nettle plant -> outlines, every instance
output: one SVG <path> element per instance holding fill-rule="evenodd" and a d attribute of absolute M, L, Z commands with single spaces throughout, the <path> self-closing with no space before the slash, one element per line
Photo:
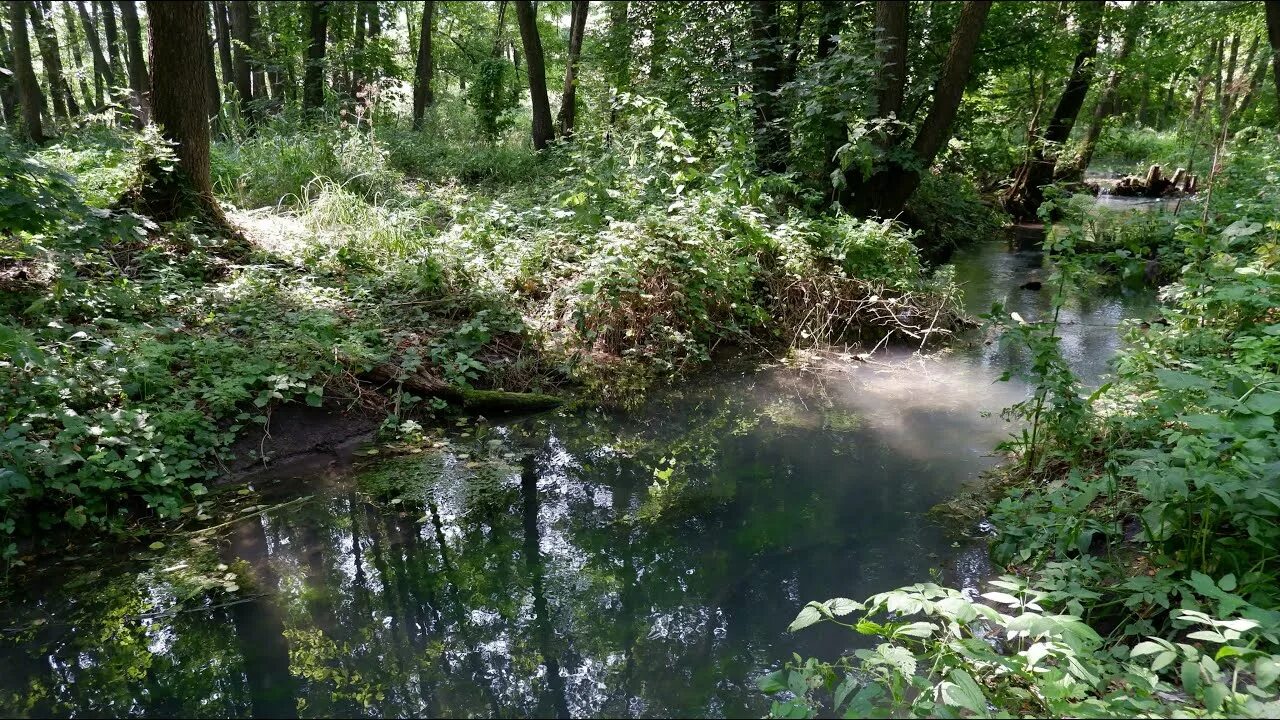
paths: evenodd
<path fill-rule="evenodd" d="M 1218 619 L 1194 609 L 1173 612 L 1180 634 L 1176 639 L 1151 638 L 1133 645 L 1106 645 L 1102 637 L 1076 614 L 1050 612 L 1046 592 L 1029 587 L 1022 579 L 1005 577 L 991 583 L 995 589 L 978 599 L 934 584 L 919 584 L 875 595 L 863 603 L 844 598 L 806 604 L 789 628 L 793 632 L 821 623 L 837 624 L 871 640 L 835 662 L 799 658 L 758 680 L 760 690 L 777 695 L 770 717 L 809 717 L 836 715 L 847 717 L 995 717 L 1015 715 L 1046 717 L 1131 717 L 1168 714 L 1171 710 L 1201 717 L 1271 717 L 1280 707 L 1280 657 L 1271 653 L 1277 642 L 1276 631 L 1248 618 Z"/>

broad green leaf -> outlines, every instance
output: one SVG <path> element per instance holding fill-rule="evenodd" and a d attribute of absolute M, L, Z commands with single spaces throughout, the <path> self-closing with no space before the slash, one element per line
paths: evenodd
<path fill-rule="evenodd" d="M 788 632 L 795 632 L 810 626 L 820 621 L 822 616 L 818 609 L 810 605 L 806 605 L 799 613 L 795 619 L 788 627 Z"/>

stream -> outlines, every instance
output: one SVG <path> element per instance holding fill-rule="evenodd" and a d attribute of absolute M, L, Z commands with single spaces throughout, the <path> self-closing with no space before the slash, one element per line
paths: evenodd
<path fill-rule="evenodd" d="M 306 477 L 262 481 L 245 490 L 227 519 L 250 515 L 215 533 L 176 532 L 149 548 L 103 546 L 17 574 L 0 611 L 0 714 L 7 716 L 575 716 L 762 717 L 770 703 L 755 687 L 757 677 L 797 654 L 834 658 L 863 640 L 847 630 L 824 625 L 790 636 L 785 628 L 805 601 L 841 596 L 855 598 L 933 578 L 961 587 L 976 587 L 990 574 L 981 533 L 949 531 L 927 512 L 998 462 L 992 448 L 1010 431 L 999 410 L 1026 396 L 1026 385 L 995 379 L 1025 361 L 1016 351 L 977 340 L 924 358 L 905 350 L 880 352 L 869 362 L 831 352 L 811 363 L 706 379 L 654 396 L 633 412 L 563 411 L 503 422 L 468 417 L 428 449 L 346 472 L 318 470 Z M 1020 289 L 1028 279 L 1049 277 L 1042 253 L 995 239 L 960 252 L 953 259 L 968 309 L 977 314 L 998 301 L 1030 320 L 1048 311 L 1051 292 Z M 1154 311 L 1149 288 L 1086 293 L 1062 309 L 1062 350 L 1085 382 L 1094 385 L 1121 344 L 1119 323 Z"/>

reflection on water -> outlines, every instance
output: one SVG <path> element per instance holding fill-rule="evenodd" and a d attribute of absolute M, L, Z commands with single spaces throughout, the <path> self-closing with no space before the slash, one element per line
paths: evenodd
<path fill-rule="evenodd" d="M 1011 359 L 986 346 L 975 355 L 876 357 L 871 363 L 832 359 L 800 369 L 778 368 L 673 392 L 628 415 L 566 411 L 493 426 L 483 422 L 456 429 L 445 447 L 372 466 L 354 478 L 318 483 L 312 479 L 265 490 L 264 505 L 312 492 L 312 501 L 249 518 L 218 537 L 175 535 L 162 549 L 113 560 L 104 555 L 66 560 L 13 589 L 0 623 L 0 713 L 8 715 L 260 716 L 762 716 L 769 705 L 753 686 L 759 672 L 798 653 L 833 657 L 857 640 L 848 633 L 816 631 L 787 636 L 785 627 L 805 600 L 864 596 L 940 573 L 951 582 L 974 584 L 988 572 L 981 550 L 960 546 L 924 513 L 995 462 L 989 449 L 1006 432 L 997 411 L 1026 392 L 1022 385 L 992 382 Z M 1048 298 L 1015 289 L 1040 259 L 995 245 L 957 259 L 977 306 L 1010 293 L 1009 307 L 1034 318 Z M 1067 352 L 1083 371 L 1097 375 L 1117 343 L 1111 326 L 1135 309 L 1128 299 L 1091 298 L 1070 309 Z"/>

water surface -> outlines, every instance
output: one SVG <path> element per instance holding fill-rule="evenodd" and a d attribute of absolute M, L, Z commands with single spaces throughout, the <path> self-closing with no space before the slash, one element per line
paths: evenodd
<path fill-rule="evenodd" d="M 323 474 L 257 486 L 225 520 L 307 494 L 312 499 L 249 517 L 207 537 L 180 530 L 155 549 L 98 550 L 48 564 L 14 582 L 0 617 L 0 713 L 7 715 L 116 716 L 763 716 L 770 702 L 754 689 L 759 674 L 798 653 L 832 658 L 858 639 L 827 627 L 789 636 L 784 629 L 804 601 L 840 596 L 859 597 L 936 576 L 973 587 L 988 573 L 980 548 L 945 530 L 926 512 L 996 462 L 990 451 L 1007 431 L 998 410 L 1025 395 L 1025 385 L 993 382 L 1019 355 L 978 341 L 973 349 L 924 358 L 889 352 L 864 362 L 831 354 L 820 362 L 710 379 L 653 398 L 636 412 L 564 411 L 498 424 L 472 417 L 430 448 L 350 474 Z M 1012 251 L 997 240 L 955 258 L 970 308 L 981 312 L 999 299 L 1031 320 L 1047 310 L 1048 294 L 1017 289 L 1033 273 L 1045 273 L 1038 251 Z M 1115 324 L 1147 311 L 1148 295 L 1119 293 L 1078 298 L 1063 313 L 1064 350 L 1080 373 L 1095 380 L 1119 345 Z"/>

